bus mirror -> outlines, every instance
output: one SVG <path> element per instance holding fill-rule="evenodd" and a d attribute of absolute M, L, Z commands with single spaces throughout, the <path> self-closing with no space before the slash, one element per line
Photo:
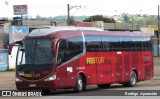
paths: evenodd
<path fill-rule="evenodd" d="M 12 49 L 14 45 L 19 44 L 17 45 L 22 45 L 22 41 L 18 41 L 11 43 L 9 46 L 8 50 L 8 54 L 11 55 Z"/>

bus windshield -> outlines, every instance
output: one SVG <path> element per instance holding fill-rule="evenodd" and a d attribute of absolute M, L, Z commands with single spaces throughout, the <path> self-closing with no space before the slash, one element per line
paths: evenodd
<path fill-rule="evenodd" d="M 54 53 L 51 53 L 51 44 L 52 40 L 48 39 L 32 39 L 28 40 L 23 40 L 23 45 L 19 47 L 17 57 L 17 63 L 16 61 L 17 66 L 17 70 L 22 71 L 33 71 L 42 70 L 46 69 L 51 68 L 53 67 L 54 57 L 55 56 Z"/>

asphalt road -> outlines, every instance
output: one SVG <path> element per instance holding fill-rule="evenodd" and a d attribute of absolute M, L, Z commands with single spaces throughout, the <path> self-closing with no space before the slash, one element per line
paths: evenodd
<path fill-rule="evenodd" d="M 106 98 L 111 99 L 152 99 L 150 98 L 156 99 L 160 99 L 160 96 L 158 96 L 155 94 L 155 97 L 154 94 L 151 96 L 146 96 L 140 95 L 141 93 L 141 92 L 146 93 L 146 90 L 148 94 L 149 93 L 154 92 L 158 94 L 159 95 L 160 95 L 160 86 L 145 87 L 141 87 L 127 88 L 125 86 L 125 88 L 119 85 L 116 85 L 108 89 L 99 89 L 94 86 L 93 86 L 89 88 L 85 91 L 78 93 L 74 93 L 73 90 L 59 90 L 55 92 L 49 94 L 45 96 L 39 97 L 0 97 L 0 98 L 9 99 L 25 99 L 23 98 L 28 99 L 76 99 L 74 98 L 79 99 L 108 99 Z M 138 94 L 131 94 L 133 95 L 125 94 L 126 92 L 129 93 L 137 93 L 139 94 L 139 96 L 135 96 Z M 122 95 L 123 96 L 118 96 L 117 93 L 121 93 Z"/>

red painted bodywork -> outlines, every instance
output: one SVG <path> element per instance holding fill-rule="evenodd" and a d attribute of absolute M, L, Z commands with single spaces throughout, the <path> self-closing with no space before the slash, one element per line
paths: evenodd
<path fill-rule="evenodd" d="M 138 76 L 138 81 L 141 81 L 152 78 L 154 73 L 153 68 L 153 61 L 152 52 L 150 51 L 143 51 L 145 52 L 137 51 L 132 52 L 122 51 L 121 53 L 115 52 L 85 52 L 83 56 L 82 56 L 77 59 L 67 63 L 59 67 L 57 67 L 57 61 L 58 48 L 59 44 L 58 39 L 64 39 L 72 37 L 80 36 L 82 35 L 81 31 L 84 35 L 88 35 L 109 36 L 119 36 L 117 35 L 124 36 L 142 36 L 147 37 L 147 35 L 142 33 L 122 32 L 99 31 L 82 31 L 76 30 L 74 31 L 60 31 L 51 33 L 45 36 L 30 37 L 28 36 L 24 38 L 26 39 L 41 38 L 49 38 L 56 39 L 56 47 L 57 49 L 54 49 L 56 56 L 56 58 L 53 70 L 43 71 L 38 71 L 38 73 L 42 76 L 38 78 L 26 78 L 23 76 L 19 76 L 18 73 L 19 71 L 15 72 L 17 77 L 22 79 L 24 81 L 20 82 L 16 82 L 16 85 L 18 89 L 47 89 L 68 88 L 72 88 L 76 86 L 76 82 L 77 76 L 80 73 L 84 75 L 86 79 L 87 83 L 87 85 L 100 84 L 108 84 L 117 83 L 128 82 L 130 78 L 130 74 L 132 70 L 135 70 Z M 51 75 L 52 74 L 56 74 L 56 80 L 52 81 L 44 81 L 44 78 L 45 79 Z M 67 67 L 72 67 L 73 71 L 74 72 L 69 72 L 67 71 Z M 87 63 L 87 58 L 90 59 L 97 59 L 93 61 L 95 62 L 89 61 L 92 63 Z M 36 84 L 36 87 L 29 87 L 30 84 Z M 149 60 L 146 60 L 146 56 L 147 58 Z"/>

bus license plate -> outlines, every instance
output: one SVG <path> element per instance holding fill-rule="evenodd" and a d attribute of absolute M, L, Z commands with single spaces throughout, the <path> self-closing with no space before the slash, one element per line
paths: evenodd
<path fill-rule="evenodd" d="M 29 87 L 36 87 L 36 84 L 30 84 Z"/>

